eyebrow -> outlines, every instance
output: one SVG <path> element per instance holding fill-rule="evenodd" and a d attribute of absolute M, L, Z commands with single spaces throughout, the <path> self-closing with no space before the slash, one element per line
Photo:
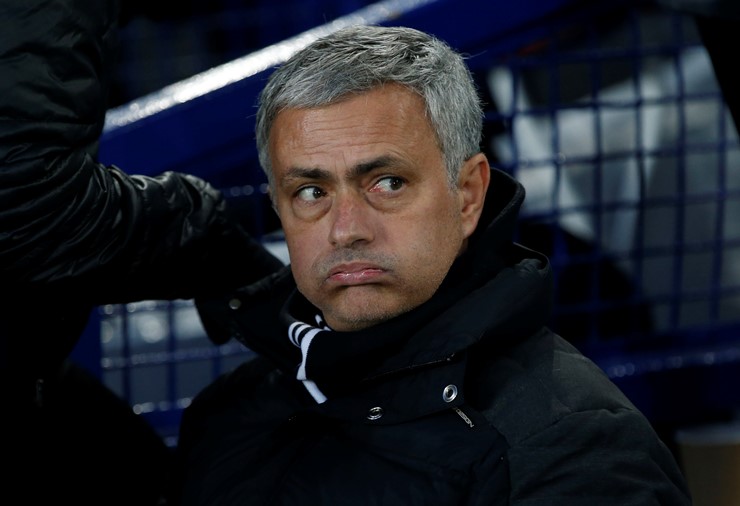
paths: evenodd
<path fill-rule="evenodd" d="M 386 167 L 394 164 L 394 158 L 388 155 L 384 155 L 375 159 L 355 165 L 349 172 L 351 178 L 360 177 L 376 169 Z"/>
<path fill-rule="evenodd" d="M 286 182 L 295 179 L 307 179 L 317 181 L 326 181 L 334 177 L 330 171 L 317 167 L 290 167 L 281 181 Z M 394 164 L 395 159 L 391 156 L 384 155 L 368 161 L 359 163 L 351 168 L 348 175 L 349 179 L 355 179 L 371 172 L 376 169 L 386 167 Z"/>

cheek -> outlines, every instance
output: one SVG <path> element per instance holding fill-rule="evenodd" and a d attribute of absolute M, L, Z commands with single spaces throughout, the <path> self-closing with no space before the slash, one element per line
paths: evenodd
<path fill-rule="evenodd" d="M 446 193 L 444 196 L 440 196 L 436 204 L 425 212 L 426 228 L 433 234 L 447 242 L 461 240 L 462 232 L 462 222 L 458 206 L 457 200 Z"/>
<path fill-rule="evenodd" d="M 286 241 L 292 263 L 297 266 L 302 266 L 310 263 L 310 256 L 315 249 L 315 245 L 311 244 L 310 237 L 305 237 L 302 235 L 298 235 L 287 232 L 285 237 L 291 237 Z"/>
<path fill-rule="evenodd" d="M 314 243 L 316 234 L 312 234 L 305 230 L 301 230 L 298 228 L 284 227 L 286 242 L 294 272 L 303 270 L 312 263 L 312 256 L 317 250 L 318 245 Z"/>
<path fill-rule="evenodd" d="M 393 232 L 396 243 L 398 247 L 412 252 L 412 257 L 416 257 L 417 261 L 423 263 L 416 267 L 431 271 L 443 270 L 452 262 L 459 252 L 463 240 L 462 225 L 458 215 L 447 210 L 440 213 L 438 209 L 431 209 L 417 221 L 405 227 L 400 226 Z M 405 223 L 410 224 L 413 220 L 409 220 Z"/>
<path fill-rule="evenodd" d="M 434 256 L 431 261 L 441 265 L 450 264 L 459 253 L 464 239 L 464 234 L 462 222 L 458 213 L 448 210 L 435 216 L 435 219 L 428 221 L 428 235 L 433 238 L 434 243 L 429 246 Z"/>

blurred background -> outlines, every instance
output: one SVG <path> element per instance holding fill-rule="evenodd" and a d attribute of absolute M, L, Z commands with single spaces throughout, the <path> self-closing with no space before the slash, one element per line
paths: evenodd
<path fill-rule="evenodd" d="M 177 170 L 197 174 L 219 187 L 242 214 L 247 227 L 288 263 L 276 218 L 270 208 L 252 137 L 255 99 L 272 67 L 317 36 L 353 23 L 408 25 L 433 33 L 466 55 L 486 103 L 484 148 L 495 166 L 516 176 L 528 191 L 516 240 L 549 255 L 556 273 L 556 296 L 552 327 L 597 362 L 640 408 L 686 468 L 697 460 L 686 455 L 707 440 L 736 451 L 740 443 L 740 154 L 736 124 L 740 86 L 730 69 L 738 41 L 740 13 L 730 2 L 690 0 L 524 0 L 512 2 L 452 0 L 334 1 L 186 0 L 174 10 L 158 2 L 126 1 L 117 71 L 100 156 L 130 172 L 149 174 Z M 91 369 L 174 444 L 181 411 L 204 385 L 251 354 L 235 341 L 216 347 L 205 336 L 191 301 L 172 302 L 152 301 L 99 308 L 74 356 Z M 740 463 L 737 451 L 729 456 L 712 454 L 712 476 L 691 477 L 706 483 L 725 472 L 737 477 Z M 722 504 L 715 494 L 707 504 Z"/>

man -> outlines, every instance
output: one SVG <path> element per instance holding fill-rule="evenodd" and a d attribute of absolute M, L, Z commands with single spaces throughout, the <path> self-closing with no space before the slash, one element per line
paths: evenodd
<path fill-rule="evenodd" d="M 172 452 L 146 422 L 88 372 L 68 360 L 95 305 L 159 298 L 187 298 L 236 287 L 264 276 L 280 265 L 230 217 L 222 195 L 201 179 L 172 172 L 155 177 L 134 176 L 96 161 L 97 142 L 105 119 L 110 69 L 115 59 L 118 2 L 113 0 L 2 0 L 0 6 L 0 287 L 0 396 L 3 402 L 3 430 L 0 446 L 4 467 L 3 494 L 23 504 L 159 505 Z M 251 269 L 238 270 L 247 261 Z"/>
<path fill-rule="evenodd" d="M 689 498 L 676 462 L 642 415 L 594 364 L 545 326 L 550 300 L 550 269 L 546 257 L 511 242 L 524 190 L 512 177 L 492 169 L 481 150 L 482 111 L 474 84 L 461 56 L 440 41 L 413 29 L 356 26 L 315 41 L 274 71 L 261 95 L 257 119 L 257 145 L 290 252 L 290 267 L 219 300 L 197 300 L 204 324 L 215 340 L 234 336 L 260 355 L 207 387 L 184 413 L 178 450 L 181 466 L 171 502 L 189 505 L 259 504 L 406 505 L 414 504 L 641 505 L 687 505 Z"/>

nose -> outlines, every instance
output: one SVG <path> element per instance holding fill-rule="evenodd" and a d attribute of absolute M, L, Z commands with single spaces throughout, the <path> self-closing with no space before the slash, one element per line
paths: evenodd
<path fill-rule="evenodd" d="M 355 191 L 346 191 L 335 194 L 332 204 L 332 208 L 329 214 L 331 220 L 329 241 L 335 248 L 352 247 L 362 243 L 372 241 L 373 237 L 372 226 L 372 207 Z"/>

